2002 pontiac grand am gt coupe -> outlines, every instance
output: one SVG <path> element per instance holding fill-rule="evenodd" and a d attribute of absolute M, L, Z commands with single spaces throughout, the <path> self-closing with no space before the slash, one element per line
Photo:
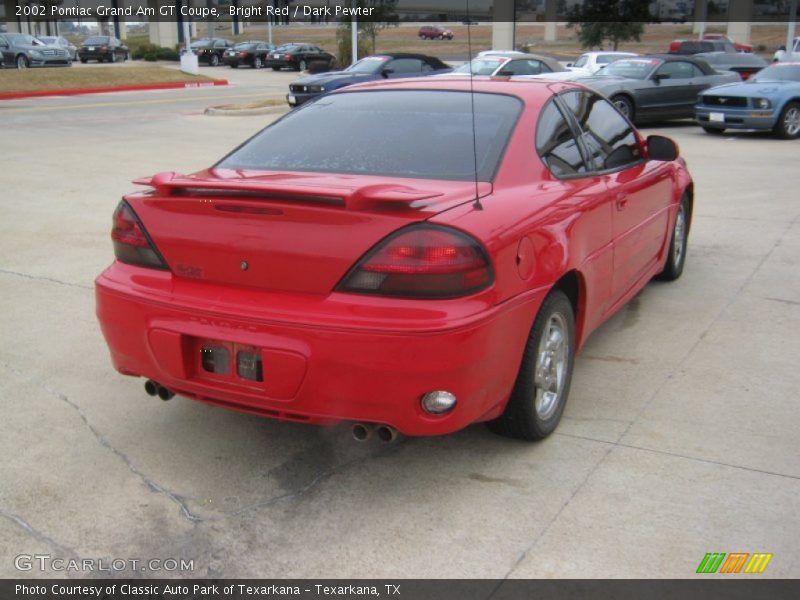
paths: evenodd
<path fill-rule="evenodd" d="M 655 276 L 675 280 L 683 271 L 693 198 L 692 180 L 671 139 L 654 136 L 645 141 L 607 99 L 571 83 L 473 80 L 466 78 L 428 78 L 354 85 L 304 106 L 264 129 L 209 169 L 187 176 L 166 172 L 136 182 L 152 189 L 124 197 L 114 213 L 112 236 L 116 259 L 96 280 L 97 313 L 115 366 L 121 373 L 149 378 L 145 389 L 166 399 L 176 393 L 220 406 L 280 419 L 311 423 L 354 422 L 360 436 L 377 424 L 380 437 L 445 434 L 483 420 L 497 432 L 524 439 L 542 439 L 556 428 L 567 400 L 575 353 L 590 333 Z"/>

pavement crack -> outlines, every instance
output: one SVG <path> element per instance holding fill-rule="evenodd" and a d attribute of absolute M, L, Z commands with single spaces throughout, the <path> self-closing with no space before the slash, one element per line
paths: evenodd
<path fill-rule="evenodd" d="M 74 550 L 55 541 L 50 537 L 34 527 L 26 520 L 19 516 L 0 509 L 0 516 L 6 519 L 19 527 L 32 537 L 37 540 L 47 545 L 61 553 L 66 557 L 76 558 L 80 558 L 79 554 Z"/>
<path fill-rule="evenodd" d="M 67 396 L 59 391 L 42 382 L 34 382 L 52 396 L 70 406 L 77 414 L 101 446 L 105 447 L 123 461 L 129 471 L 138 477 L 152 492 L 161 494 L 177 505 L 182 516 L 193 523 L 201 522 L 207 520 L 191 511 L 185 499 L 145 475 L 124 452 L 114 446 L 90 421 L 88 417 L 81 407 Z M 3 361 L 2 366 L 19 376 L 25 377 L 23 373 L 15 367 Z"/>
<path fill-rule="evenodd" d="M 0 268 L 0 273 L 37 281 L 41 281 L 71 287 L 88 290 L 93 290 L 92 286 L 83 285 L 44 276 L 40 276 L 23 273 Z"/>

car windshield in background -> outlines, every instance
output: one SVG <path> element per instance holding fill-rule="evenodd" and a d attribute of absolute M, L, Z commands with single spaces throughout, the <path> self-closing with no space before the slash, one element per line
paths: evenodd
<path fill-rule="evenodd" d="M 48 45 L 53 45 L 57 44 L 58 40 L 58 37 L 45 36 L 43 37 L 39 37 L 38 39 L 44 43 Z"/>
<path fill-rule="evenodd" d="M 657 65 L 662 61 L 655 59 L 623 59 L 611 63 L 598 72 L 597 76 L 610 76 L 623 77 L 633 79 L 645 79 L 653 69 Z"/>
<path fill-rule="evenodd" d="M 751 77 L 749 81 L 754 82 L 787 81 L 791 81 L 800 82 L 800 64 L 781 64 L 779 63 L 768 67 L 757 73 L 755 76 Z"/>
<path fill-rule="evenodd" d="M 360 60 L 344 70 L 351 73 L 372 74 L 378 72 L 381 68 L 389 59 L 388 57 L 376 56 L 374 57 L 367 57 Z"/>
<path fill-rule="evenodd" d="M 453 71 L 453 73 L 459 73 L 470 74 L 470 68 L 473 75 L 490 75 L 506 62 L 506 60 L 501 58 L 483 58 L 473 60 L 469 63 L 462 65 Z"/>
<path fill-rule="evenodd" d="M 277 51 L 282 52 L 296 52 L 301 50 L 300 46 L 295 44 L 288 44 L 286 45 L 278 46 Z"/>
<path fill-rule="evenodd" d="M 243 51 L 255 49 L 257 45 L 256 43 L 246 42 L 242 42 L 244 43 L 239 43 L 234 46 L 233 45 L 233 49 L 239 51 Z"/>
<path fill-rule="evenodd" d="M 477 148 L 477 178 L 482 181 L 491 181 L 522 107 L 521 101 L 508 95 L 474 93 L 475 146 L 473 142 L 472 99 L 470 93 L 457 91 L 390 90 L 332 94 L 302 108 L 263 130 L 217 164 L 215 168 L 281 171 L 305 171 L 449 180 L 471 180 L 476 177 L 473 147 Z"/>
<path fill-rule="evenodd" d="M 90 37 L 83 42 L 83 45 L 103 45 L 109 42 L 109 37 Z"/>

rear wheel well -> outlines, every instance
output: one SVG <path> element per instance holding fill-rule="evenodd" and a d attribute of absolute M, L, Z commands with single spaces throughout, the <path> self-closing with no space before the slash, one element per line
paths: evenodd
<path fill-rule="evenodd" d="M 575 335 L 577 347 L 580 347 L 583 337 L 583 307 L 584 287 L 582 278 L 577 270 L 571 270 L 564 274 L 553 286 L 551 290 L 559 290 L 567 296 L 572 307 L 573 313 L 575 320 Z"/>
<path fill-rule="evenodd" d="M 684 191 L 683 196 L 685 196 L 687 200 L 687 210 L 688 214 L 687 225 L 687 234 L 691 228 L 693 210 L 694 192 L 694 187 L 693 183 L 689 183 Z"/>

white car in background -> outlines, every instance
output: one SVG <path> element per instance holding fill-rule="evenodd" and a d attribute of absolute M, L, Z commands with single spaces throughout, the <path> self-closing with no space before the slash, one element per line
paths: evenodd
<path fill-rule="evenodd" d="M 780 47 L 782 48 L 775 52 L 773 58 L 773 62 L 800 61 L 800 37 L 796 37 L 793 42 L 792 51 L 787 53 L 784 45 Z"/>
<path fill-rule="evenodd" d="M 622 58 L 631 58 L 639 55 L 635 53 L 611 51 L 595 51 L 582 54 L 574 63 L 567 63 L 566 68 L 572 72 L 587 76 L 594 74 L 606 65 Z"/>

